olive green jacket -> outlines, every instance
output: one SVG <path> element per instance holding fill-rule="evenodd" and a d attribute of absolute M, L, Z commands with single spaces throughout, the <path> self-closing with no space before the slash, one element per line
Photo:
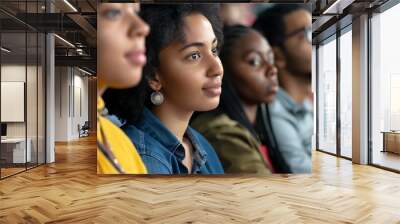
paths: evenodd
<path fill-rule="evenodd" d="M 225 114 L 219 114 L 211 112 L 201 114 L 192 121 L 191 126 L 202 134 L 210 143 L 214 148 L 218 155 L 226 173 L 235 174 L 270 174 L 271 172 L 268 168 L 260 151 L 259 152 L 260 141 L 253 136 L 248 130 L 236 121 L 231 119 Z"/>

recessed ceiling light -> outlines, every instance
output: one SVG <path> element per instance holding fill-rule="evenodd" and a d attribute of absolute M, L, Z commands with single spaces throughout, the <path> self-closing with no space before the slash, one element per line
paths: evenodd
<path fill-rule="evenodd" d="M 78 12 L 78 10 L 69 2 L 67 1 L 69 0 L 64 0 L 64 4 L 65 2 L 74 12 Z"/>
<path fill-rule="evenodd" d="M 4 47 L 1 47 L 1 51 L 3 51 L 7 53 L 10 53 L 12 51 Z"/>
<path fill-rule="evenodd" d="M 93 75 L 93 74 L 89 72 L 78 67 L 78 71 L 79 70 L 85 74 L 89 75 L 89 76 Z"/>
<path fill-rule="evenodd" d="M 60 36 L 56 34 L 53 35 L 65 43 L 73 48 L 75 48 L 75 45 L 74 45 L 65 39 Z"/>

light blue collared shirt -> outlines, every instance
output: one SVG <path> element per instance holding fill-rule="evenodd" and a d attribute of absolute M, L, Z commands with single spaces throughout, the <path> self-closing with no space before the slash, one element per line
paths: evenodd
<path fill-rule="evenodd" d="M 289 96 L 285 90 L 280 89 L 273 103 L 270 105 L 271 121 L 280 152 L 293 173 L 311 173 L 311 165 L 312 167 L 311 158 L 311 145 L 313 130 L 313 112 L 311 104 L 307 101 L 301 104 L 297 103 Z"/>

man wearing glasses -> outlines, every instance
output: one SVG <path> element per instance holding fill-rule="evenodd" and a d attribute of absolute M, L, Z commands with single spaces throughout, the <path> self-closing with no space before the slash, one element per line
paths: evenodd
<path fill-rule="evenodd" d="M 278 75 L 280 87 L 275 100 L 269 107 L 271 121 L 278 147 L 277 147 L 292 173 L 311 173 L 311 139 L 313 132 L 313 115 L 311 103 L 309 99 L 311 91 L 311 64 L 312 58 L 311 31 L 311 23 L 312 19 L 310 11 L 310 5 L 306 4 L 276 4 L 260 13 L 253 26 L 263 34 L 269 42 L 273 48 L 275 56 L 275 63 L 278 69 Z"/>

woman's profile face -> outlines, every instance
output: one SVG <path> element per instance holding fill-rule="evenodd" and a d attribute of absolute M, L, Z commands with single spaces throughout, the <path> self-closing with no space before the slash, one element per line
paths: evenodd
<path fill-rule="evenodd" d="M 145 49 L 145 38 L 149 32 L 149 27 L 141 19 L 137 14 L 139 10 L 139 4 L 135 3 L 103 3 L 99 5 L 98 16 L 98 55 L 97 59 L 98 79 L 100 85 L 115 88 L 125 88 L 135 86 L 140 81 L 142 73 L 142 68 L 146 62 Z"/>
<path fill-rule="evenodd" d="M 232 55 L 229 56 L 228 62 L 224 65 L 226 69 L 230 71 L 231 78 L 232 82 L 240 97 L 244 102 L 253 104 L 270 103 L 274 98 L 278 90 L 277 69 L 273 64 L 274 64 L 273 52 L 270 46 L 263 36 L 256 31 L 250 31 L 237 40 L 233 46 Z"/>
<path fill-rule="evenodd" d="M 161 91 L 165 97 L 165 103 L 168 103 L 188 111 L 206 111 L 211 110 L 217 107 L 220 99 L 223 70 L 221 62 L 218 56 L 217 40 L 210 22 L 206 17 L 197 13 L 188 15 L 184 19 L 183 31 L 185 36 L 184 41 L 175 41 L 165 47 L 159 54 L 160 65 L 157 69 L 157 75 L 161 84 Z"/>

